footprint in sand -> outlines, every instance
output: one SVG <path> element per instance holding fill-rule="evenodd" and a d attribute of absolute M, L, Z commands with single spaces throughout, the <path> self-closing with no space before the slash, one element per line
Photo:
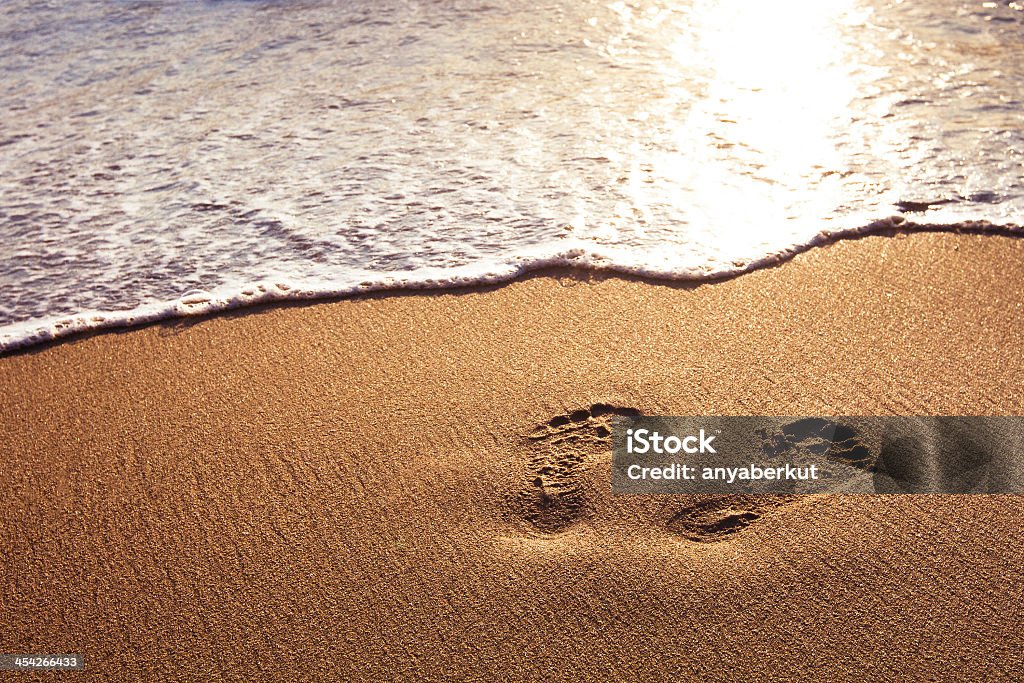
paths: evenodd
<path fill-rule="evenodd" d="M 538 531 L 548 534 L 558 533 L 587 516 L 590 510 L 582 476 L 589 457 L 597 453 L 610 451 L 610 420 L 616 416 L 637 416 L 641 413 L 636 409 L 601 403 L 596 403 L 587 408 L 556 416 L 539 426 L 528 435 L 532 455 L 528 464 L 526 482 L 517 493 L 514 502 L 517 514 Z"/>
<path fill-rule="evenodd" d="M 794 504 L 797 496 L 783 495 L 763 496 L 741 495 L 704 496 L 671 517 L 668 524 L 670 530 L 694 542 L 717 542 L 745 529 L 773 511 Z M 868 471 L 874 471 L 876 456 L 865 444 L 856 430 L 851 427 L 821 418 L 805 418 L 783 425 L 781 432 L 761 432 L 763 453 L 769 458 L 801 450 L 818 455 L 825 455 L 842 463 Z"/>
<path fill-rule="evenodd" d="M 592 513 L 584 473 L 593 456 L 611 451 L 611 419 L 616 416 L 639 416 L 641 412 L 633 408 L 598 403 L 586 408 L 555 416 L 527 435 L 532 455 L 528 463 L 525 481 L 514 497 L 513 504 L 517 515 L 542 534 L 558 534 Z M 796 496 L 701 495 L 680 497 L 686 503 L 664 523 L 669 531 L 692 542 L 707 543 L 724 541 L 776 510 L 794 504 Z M 808 419 L 785 425 L 780 433 L 765 436 L 764 448 L 767 453 L 781 453 L 793 448 L 803 448 L 816 452 L 829 451 L 830 455 L 865 469 L 873 465 L 871 454 L 858 440 L 856 432 L 848 427 L 823 420 Z"/>
<path fill-rule="evenodd" d="M 781 431 L 770 435 L 762 433 L 764 453 L 770 457 L 786 454 L 801 450 L 817 455 L 825 455 L 844 464 L 868 471 L 875 471 L 877 455 L 863 442 L 860 435 L 854 428 L 823 418 L 804 418 L 784 425 Z"/>
<path fill-rule="evenodd" d="M 797 502 L 797 496 L 758 496 L 737 495 L 733 496 L 701 496 L 671 517 L 668 523 L 669 529 L 693 543 L 716 543 L 725 540 L 776 510 L 793 505 Z M 761 434 L 763 439 L 762 450 L 767 458 L 803 451 L 819 456 L 825 455 L 847 465 L 869 471 L 873 470 L 876 457 L 864 443 L 857 431 L 851 427 L 819 418 L 807 418 L 783 425 L 781 431 Z"/>
<path fill-rule="evenodd" d="M 740 495 L 717 495 L 713 496 L 701 496 L 699 500 L 673 515 L 668 522 L 669 529 L 691 541 L 704 543 L 721 541 L 746 528 L 774 510 L 793 504 L 797 496 L 784 495 L 764 496 Z M 858 432 L 851 427 L 821 418 L 805 418 L 783 425 L 781 431 L 772 433 L 761 432 L 763 452 L 768 458 L 788 454 L 801 450 L 818 455 L 825 455 L 847 465 L 874 472 L 877 456 L 866 446 Z"/>

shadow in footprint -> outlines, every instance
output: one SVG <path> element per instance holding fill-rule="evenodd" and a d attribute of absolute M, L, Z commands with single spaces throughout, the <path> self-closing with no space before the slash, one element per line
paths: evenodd
<path fill-rule="evenodd" d="M 876 463 L 876 456 L 863 441 L 860 434 L 852 427 L 822 418 L 805 418 L 783 425 L 781 432 L 769 435 L 764 434 L 763 451 L 770 457 L 789 454 L 801 450 L 817 455 L 824 455 L 841 463 L 867 471 L 873 471 Z"/>
<path fill-rule="evenodd" d="M 673 515 L 667 523 L 669 530 L 693 542 L 707 543 L 723 541 L 732 535 L 745 529 L 773 510 L 793 502 L 792 496 L 716 495 L 708 497 L 704 497 Z"/>

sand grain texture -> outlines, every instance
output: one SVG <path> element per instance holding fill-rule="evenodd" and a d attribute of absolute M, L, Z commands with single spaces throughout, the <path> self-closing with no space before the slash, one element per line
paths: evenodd
<path fill-rule="evenodd" d="M 613 497 L 609 489 L 602 406 L 668 414 L 1020 414 L 1024 402 L 1024 242 L 1001 237 L 926 234 L 847 241 L 735 279 L 697 286 L 676 286 L 567 272 L 541 274 L 485 291 L 383 296 L 266 310 L 94 336 L 0 360 L 0 651 L 84 651 L 89 665 L 84 680 L 1018 680 L 1024 665 L 1023 503 L 1019 497 L 816 497 L 774 500 Z"/>

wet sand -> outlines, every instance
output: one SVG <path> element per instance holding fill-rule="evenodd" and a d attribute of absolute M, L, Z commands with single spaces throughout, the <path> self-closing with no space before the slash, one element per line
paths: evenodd
<path fill-rule="evenodd" d="M 1013 680 L 1024 668 L 1024 500 L 1015 496 L 807 497 L 787 500 L 612 496 L 608 482 L 608 453 L 599 446 L 608 406 L 659 414 L 1022 414 L 1024 400 L 1024 241 L 995 236 L 925 234 L 852 240 L 807 252 L 780 266 L 701 286 L 674 285 L 564 271 L 546 272 L 488 290 L 377 296 L 304 306 L 287 306 L 93 336 L 0 359 L 0 651 L 84 652 L 89 680 L 897 680 Z M 561 475 L 574 494 L 554 515 L 542 503 L 537 482 L 568 448 L 580 457 Z M 530 439 L 540 424 L 575 414 L 556 434 Z M 736 514 L 750 522 L 737 530 L 719 522 Z"/>

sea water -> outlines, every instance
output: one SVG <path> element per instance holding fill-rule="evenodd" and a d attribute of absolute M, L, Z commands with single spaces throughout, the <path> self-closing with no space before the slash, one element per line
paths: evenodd
<path fill-rule="evenodd" d="M 542 265 L 565 264 L 676 278 L 710 278 L 769 264 L 810 245 L 867 230 L 924 225 L 1014 231 L 1024 216 L 1024 2 L 835 0 L 739 2 L 732 0 L 516 0 L 76 1 L 6 0 L 0 23 L 0 352 L 83 329 L 120 325 L 277 299 L 310 298 L 371 290 L 496 282 Z"/>

